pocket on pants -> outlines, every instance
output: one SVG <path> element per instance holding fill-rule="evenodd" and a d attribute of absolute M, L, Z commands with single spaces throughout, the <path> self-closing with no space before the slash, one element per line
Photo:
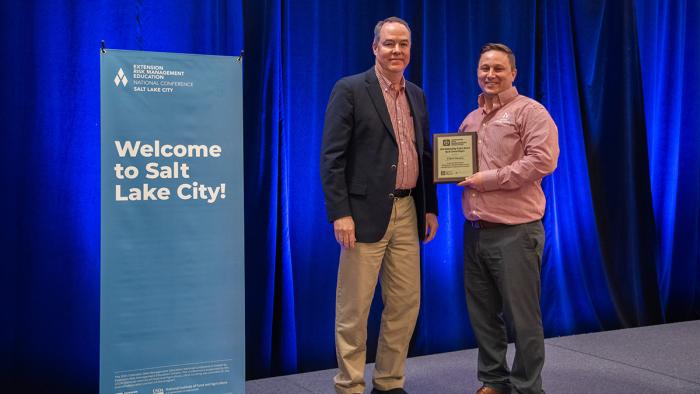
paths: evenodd
<path fill-rule="evenodd" d="M 543 254 L 545 239 L 545 235 L 543 226 L 541 221 L 537 221 L 524 225 L 525 242 L 525 246 L 527 250 L 532 251 L 536 254 L 539 260 L 540 266 Z"/>

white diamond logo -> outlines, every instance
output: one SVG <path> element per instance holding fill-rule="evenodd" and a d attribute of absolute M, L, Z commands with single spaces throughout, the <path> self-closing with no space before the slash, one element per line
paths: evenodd
<path fill-rule="evenodd" d="M 124 87 L 125 86 L 126 86 L 128 82 L 128 80 L 125 75 L 121 67 L 118 71 L 117 75 L 116 75 L 114 80 L 115 84 L 115 86 L 119 86 L 120 81 Z"/>

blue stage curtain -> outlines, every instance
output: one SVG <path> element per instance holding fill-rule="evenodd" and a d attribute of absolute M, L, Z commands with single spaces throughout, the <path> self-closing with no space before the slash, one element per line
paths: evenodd
<path fill-rule="evenodd" d="M 633 3 L 628 1 L 621 2 L 581 3 L 572 7 L 572 25 L 579 27 L 573 38 L 578 51 L 578 62 L 580 94 L 589 172 L 598 234 L 604 258 L 608 285 L 619 317 L 624 327 L 661 322 L 661 315 L 655 264 L 656 248 L 654 219 L 652 207 L 640 66 Z"/>
<path fill-rule="evenodd" d="M 249 375 L 253 371 L 262 376 L 297 372 L 297 341 L 295 310 L 295 282 L 293 278 L 290 237 L 290 203 L 289 184 L 293 182 L 290 159 L 291 152 L 288 132 L 283 126 L 283 102 L 284 98 L 282 32 L 283 21 L 280 0 L 266 0 L 244 6 L 245 20 L 253 23 L 246 23 L 244 73 L 245 180 L 246 314 L 246 368 Z"/>
<path fill-rule="evenodd" d="M 696 16 L 700 14 L 700 3 L 690 0 L 666 1 L 636 0 L 636 11 L 640 45 L 639 49 L 643 74 L 644 103 L 648 137 L 648 154 L 650 165 L 650 177 L 658 244 L 657 271 L 661 305 L 667 321 L 697 319 L 700 315 L 700 186 L 700 118 L 696 113 L 700 100 L 699 80 L 700 54 L 698 47 L 700 40 L 700 27 L 696 22 Z"/>
<path fill-rule="evenodd" d="M 101 38 L 111 48 L 235 55 L 245 46 L 244 77 L 246 204 L 246 280 L 247 376 L 254 378 L 334 367 L 334 306 L 338 248 L 325 214 L 317 167 L 325 105 L 334 82 L 339 78 L 372 67 L 372 30 L 375 22 L 393 14 L 405 18 L 413 28 L 412 60 L 406 75 L 426 90 L 433 132 L 454 131 L 477 102 L 476 67 L 480 45 L 491 40 L 505 42 L 517 52 L 517 89 L 547 106 L 559 127 L 561 152 L 558 170 L 542 183 L 548 199 L 542 301 L 546 335 L 552 336 L 700 318 L 700 146 L 700 122 L 692 111 L 700 102 L 698 83 L 700 28 L 692 23 L 699 10 L 696 2 L 511 0 L 481 1 L 360 1 L 282 0 L 157 3 L 140 1 L 44 2 L 1 2 L 0 45 L 4 60 L 2 97 L 4 186 L 2 196 L 5 228 L 2 232 L 2 307 L 5 324 L 1 332 L 1 381 L 17 386 L 17 392 L 94 392 L 97 386 L 99 315 L 99 132 L 98 48 Z M 437 239 L 423 248 L 422 306 L 410 355 L 434 353 L 476 346 L 468 321 L 463 289 L 461 189 L 452 185 L 439 185 L 440 227 Z M 373 361 L 382 301 L 377 296 L 369 321 L 368 356 Z"/>
<path fill-rule="evenodd" d="M 333 332 L 335 282 L 339 250 L 326 219 L 318 177 L 318 151 L 321 139 L 324 107 L 334 82 L 342 76 L 363 71 L 374 64 L 370 46 L 374 22 L 389 15 L 399 15 L 411 23 L 413 34 L 412 61 L 406 77 L 424 87 L 427 95 L 433 133 L 455 130 L 464 116 L 476 105 L 475 68 L 481 43 L 500 40 L 512 46 L 517 55 L 519 72 L 516 84 L 520 91 L 545 103 L 559 125 L 562 153 L 557 172 L 543 182 L 548 199 L 546 256 L 543 271 L 543 307 L 546 335 L 553 336 L 675 321 L 664 317 L 664 284 L 657 280 L 657 271 L 666 264 L 659 259 L 659 234 L 673 232 L 656 226 L 650 170 L 653 164 L 649 149 L 642 82 L 649 71 L 641 62 L 639 40 L 650 39 L 639 33 L 634 2 L 565 2 L 547 1 L 445 2 L 389 1 L 331 2 L 310 0 L 266 5 L 263 19 L 252 22 L 256 26 L 270 26 L 270 12 L 280 13 L 281 86 L 279 116 L 268 113 L 273 128 L 253 131 L 278 141 L 276 148 L 277 174 L 287 173 L 287 179 L 267 185 L 283 195 L 269 196 L 269 203 L 277 203 L 277 227 L 265 233 L 275 241 L 260 249 L 276 254 L 274 261 L 248 258 L 250 271 L 268 272 L 266 289 L 248 289 L 249 302 L 266 311 L 271 326 L 254 326 L 269 336 L 250 338 L 248 360 L 264 368 L 247 370 L 250 378 L 289 373 L 295 362 L 299 372 L 334 367 Z M 423 249 L 422 307 L 410 354 L 414 356 L 475 346 L 463 299 L 460 188 L 444 185 L 439 187 L 441 229 L 438 238 Z M 675 304 L 692 310 L 676 320 L 700 317 L 696 307 L 698 286 L 693 278 L 686 281 L 688 298 L 675 300 Z M 381 302 L 377 296 L 369 319 L 368 361 L 374 360 Z M 683 276 L 698 277 L 697 253 L 686 263 Z M 698 244 L 697 230 L 685 228 L 692 244 Z M 684 207 L 695 219 L 699 209 L 689 201 Z M 275 95 L 273 83 L 267 83 L 260 95 Z M 265 345 L 263 354 L 250 354 L 250 348 L 258 348 L 262 340 Z M 294 325 L 281 326 L 289 317 L 293 309 Z M 688 145 L 688 152 L 698 152 L 698 142 Z M 296 334 L 292 343 L 285 326 Z M 679 31 L 679 39 L 686 39 L 685 31 Z M 276 307 L 268 309 L 271 296 Z M 268 63 L 267 73 L 276 66 Z"/>

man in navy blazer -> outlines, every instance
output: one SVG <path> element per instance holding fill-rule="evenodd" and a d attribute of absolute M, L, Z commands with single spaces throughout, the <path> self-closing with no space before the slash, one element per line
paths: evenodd
<path fill-rule="evenodd" d="M 337 393 L 364 393 L 364 371 L 366 356 L 366 328 L 368 315 L 378 278 L 381 282 L 384 305 L 373 380 L 373 393 L 403 393 L 405 360 L 418 313 L 420 300 L 420 239 L 427 243 L 434 238 L 438 228 L 436 191 L 432 178 L 432 159 L 428 118 L 424 94 L 418 86 L 404 79 L 403 73 L 410 60 L 411 35 L 409 25 L 400 18 L 392 17 L 376 23 L 372 47 L 376 65 L 366 72 L 341 79 L 334 86 L 326 110 L 320 168 L 328 218 L 333 224 L 335 237 L 341 247 L 339 270 L 337 279 L 335 337 L 339 373 L 333 378 Z"/>

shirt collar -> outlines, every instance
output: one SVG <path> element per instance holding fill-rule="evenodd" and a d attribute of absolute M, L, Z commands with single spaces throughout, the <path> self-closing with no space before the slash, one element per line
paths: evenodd
<path fill-rule="evenodd" d="M 393 84 L 381 71 L 375 64 L 375 72 L 377 76 L 380 86 L 384 92 L 391 89 Z M 406 81 L 403 75 L 400 82 L 399 81 L 398 91 L 405 89 Z"/>
<path fill-rule="evenodd" d="M 519 95 L 517 90 L 514 86 L 496 95 L 493 100 L 493 106 L 491 112 L 495 111 L 499 109 L 515 99 Z M 485 110 L 485 94 L 483 93 L 478 96 L 478 103 L 479 107 Z"/>

